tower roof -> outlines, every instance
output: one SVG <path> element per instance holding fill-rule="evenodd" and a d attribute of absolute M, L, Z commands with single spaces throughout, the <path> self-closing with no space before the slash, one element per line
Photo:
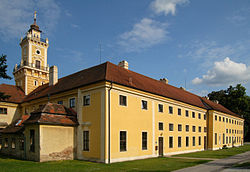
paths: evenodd
<path fill-rule="evenodd" d="M 30 25 L 29 33 L 31 30 L 35 30 L 39 32 L 42 32 L 36 22 L 36 10 L 34 13 L 34 23 Z"/>

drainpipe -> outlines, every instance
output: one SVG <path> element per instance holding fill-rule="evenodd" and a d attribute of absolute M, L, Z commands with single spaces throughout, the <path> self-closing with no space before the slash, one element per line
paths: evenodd
<path fill-rule="evenodd" d="M 111 138 L 110 134 L 111 136 L 110 131 L 110 121 L 111 111 L 110 96 L 110 92 L 112 88 L 113 84 L 112 80 L 111 83 L 109 90 L 108 88 L 108 164 L 110 164 L 111 155 L 110 140 Z"/>

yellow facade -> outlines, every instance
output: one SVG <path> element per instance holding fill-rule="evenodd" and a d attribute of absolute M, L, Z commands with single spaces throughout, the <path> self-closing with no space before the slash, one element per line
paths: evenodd
<path fill-rule="evenodd" d="M 96 82 L 79 86 L 52 94 L 44 95 L 40 97 L 25 101 L 19 104 L 0 102 L 0 107 L 4 107 L 8 108 L 8 116 L 1 115 L 0 122 L 6 122 L 9 124 L 19 118 L 20 116 L 29 114 L 48 102 L 62 104 L 68 108 L 72 108 L 77 114 L 78 126 L 71 127 L 55 125 L 27 125 L 23 133 L 26 138 L 25 150 L 17 151 L 17 156 L 28 160 L 43 161 L 63 159 L 80 159 L 108 163 L 153 157 L 170 155 L 188 152 L 201 151 L 207 149 L 220 149 L 224 147 L 239 146 L 243 144 L 243 137 L 244 119 L 204 107 L 203 108 L 173 99 L 158 95 L 120 84 L 111 82 L 107 80 L 99 80 Z M 22 39 L 20 45 L 22 49 L 22 57 L 20 65 L 15 67 L 14 74 L 16 85 L 21 87 L 25 93 L 27 95 L 39 86 L 49 82 L 49 73 L 47 61 L 47 57 L 48 39 L 43 40 L 38 29 L 31 28 L 26 38 Z M 29 139 L 31 130 L 35 131 L 35 152 L 23 153 L 31 148 Z M 20 135 L 12 136 L 6 134 L 3 139 L 7 138 L 16 137 L 16 141 Z M 7 148 L 2 151 L 8 153 Z M 128 64 L 124 68 L 127 70 Z M 57 84 L 57 78 L 54 83 Z M 49 83 L 47 87 L 52 86 Z"/>

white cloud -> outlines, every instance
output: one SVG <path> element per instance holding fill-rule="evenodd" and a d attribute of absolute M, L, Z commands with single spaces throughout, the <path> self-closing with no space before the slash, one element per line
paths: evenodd
<path fill-rule="evenodd" d="M 231 13 L 231 15 L 226 18 L 229 22 L 235 25 L 240 26 L 247 24 L 249 20 L 250 10 L 250 8 L 241 8 L 243 9 L 238 9 Z"/>
<path fill-rule="evenodd" d="M 194 79 L 192 81 L 193 84 L 204 84 L 214 86 L 226 85 L 238 83 L 245 83 L 249 81 L 250 79 L 250 66 L 245 65 L 247 64 L 239 63 L 235 62 L 231 60 L 228 57 L 223 60 L 224 61 L 219 61 L 215 62 L 213 67 L 212 69 L 207 71 L 207 74 L 202 76 L 201 78 L 197 77 Z"/>
<path fill-rule="evenodd" d="M 140 22 L 135 24 L 132 29 L 131 31 L 121 34 L 119 38 L 119 44 L 128 51 L 138 51 L 142 49 L 150 47 L 156 44 L 160 43 L 166 39 L 167 37 L 168 32 L 166 31 L 167 23 L 161 23 L 151 19 L 147 18 L 143 18 Z"/>
<path fill-rule="evenodd" d="M 58 20 L 60 16 L 60 8 L 58 4 L 53 0 L 45 0 L 41 1 L 33 0 L 0 0 L 0 36 L 5 40 L 13 39 L 19 38 L 25 34 L 25 33 L 29 28 L 30 24 L 34 23 L 33 22 L 33 14 L 36 9 L 37 13 L 37 23 L 39 26 L 43 26 L 40 28 L 48 33 L 52 31 L 56 25 Z"/>
<path fill-rule="evenodd" d="M 150 5 L 151 9 L 157 14 L 165 13 L 163 14 L 167 15 L 170 14 L 175 15 L 176 11 L 176 5 L 181 5 L 189 2 L 189 0 L 154 0 Z"/>
<path fill-rule="evenodd" d="M 234 57 L 238 59 L 240 59 L 244 61 L 249 61 L 249 54 L 250 46 L 249 48 L 250 41 L 248 40 L 240 40 L 242 41 L 238 41 L 231 44 L 225 44 L 227 45 L 220 44 L 215 41 L 192 41 L 188 43 L 179 45 L 180 51 L 182 51 L 182 53 L 178 55 L 178 57 L 183 58 L 191 58 L 194 60 L 201 60 L 202 62 L 201 67 L 210 67 L 212 66 L 214 61 L 217 60 L 222 60 L 226 57 Z"/>

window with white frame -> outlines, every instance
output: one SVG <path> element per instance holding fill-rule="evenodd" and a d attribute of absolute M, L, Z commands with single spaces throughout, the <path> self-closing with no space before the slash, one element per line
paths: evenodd
<path fill-rule="evenodd" d="M 127 151 L 127 148 L 126 143 L 127 139 L 125 138 L 127 138 L 126 134 L 127 136 L 126 131 L 120 131 L 120 152 Z"/>
<path fill-rule="evenodd" d="M 163 105 L 162 104 L 158 104 L 158 112 L 163 112 Z"/>
<path fill-rule="evenodd" d="M 147 110 L 148 106 L 147 108 L 147 101 L 143 100 L 142 101 L 142 109 Z"/>
<path fill-rule="evenodd" d="M 127 106 L 127 97 L 123 95 L 119 95 L 119 104 L 122 106 Z"/>
<path fill-rule="evenodd" d="M 83 131 L 83 151 L 89 151 L 89 131 Z"/>
<path fill-rule="evenodd" d="M 147 150 L 147 132 L 142 132 L 142 150 Z"/>
<path fill-rule="evenodd" d="M 83 106 L 89 106 L 90 104 L 90 95 L 87 95 L 83 96 Z"/>
<path fill-rule="evenodd" d="M 70 106 L 70 108 L 74 108 L 75 106 L 75 98 L 70 98 L 69 102 Z"/>
<path fill-rule="evenodd" d="M 7 108 L 0 108 L 0 114 L 5 114 L 6 116 L 7 112 Z"/>

